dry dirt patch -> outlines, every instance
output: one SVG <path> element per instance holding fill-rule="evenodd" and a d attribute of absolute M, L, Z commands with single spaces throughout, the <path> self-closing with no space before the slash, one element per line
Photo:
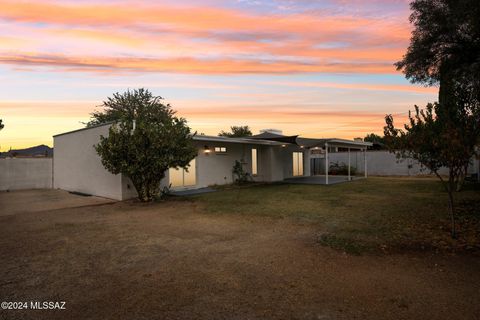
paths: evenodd
<path fill-rule="evenodd" d="M 38 189 L 34 190 L 26 190 L 12 191 L 8 192 L 4 191 L 0 192 L 0 215 L 10 215 L 19 213 L 36 212 L 85 206 L 109 203 L 113 203 L 115 201 L 109 199 L 92 196 L 84 196 L 72 194 L 66 191 L 50 189 Z"/>
<path fill-rule="evenodd" d="M 350 256 L 316 244 L 317 225 L 267 217 L 204 214 L 204 209 L 195 202 L 177 201 L 144 205 L 130 202 L 18 214 L 0 217 L 0 297 L 5 301 L 62 300 L 67 301 L 67 311 L 3 311 L 0 318 L 17 319 L 346 319 L 474 319 L 480 314 L 478 299 L 480 291 L 480 262 L 476 258 L 464 256 L 426 255 Z"/>

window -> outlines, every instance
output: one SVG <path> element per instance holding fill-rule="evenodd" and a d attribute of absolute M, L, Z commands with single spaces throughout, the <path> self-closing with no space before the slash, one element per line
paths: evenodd
<path fill-rule="evenodd" d="M 226 153 L 227 151 L 226 147 L 216 147 L 214 148 L 215 152 L 216 153 Z"/>
<path fill-rule="evenodd" d="M 257 149 L 254 148 L 250 151 L 252 151 L 252 155 L 251 153 L 252 159 L 252 175 L 257 175 L 258 171 L 257 162 Z"/>
<path fill-rule="evenodd" d="M 293 176 L 302 176 L 304 175 L 303 164 L 303 153 L 301 152 L 293 152 Z"/>

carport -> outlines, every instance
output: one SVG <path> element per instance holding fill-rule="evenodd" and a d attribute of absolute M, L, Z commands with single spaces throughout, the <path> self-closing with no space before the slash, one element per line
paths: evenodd
<path fill-rule="evenodd" d="M 333 139 L 319 139 L 301 138 L 297 138 L 296 141 L 299 145 L 307 149 L 320 151 L 320 155 L 324 155 L 325 165 L 324 175 L 318 176 L 323 178 L 313 179 L 310 183 L 318 182 L 315 184 L 326 184 L 343 182 L 344 180 L 337 176 L 333 177 L 329 176 L 329 169 L 330 165 L 329 160 L 329 153 L 333 149 L 337 150 L 340 149 L 346 149 L 348 153 L 348 174 L 346 177 L 346 181 L 352 181 L 351 170 L 351 150 L 358 150 L 363 151 L 364 159 L 364 176 L 366 179 L 368 175 L 367 168 L 367 158 L 366 154 L 367 148 L 373 144 L 369 142 L 331 138 Z M 317 175 L 312 177 L 318 177 Z"/>

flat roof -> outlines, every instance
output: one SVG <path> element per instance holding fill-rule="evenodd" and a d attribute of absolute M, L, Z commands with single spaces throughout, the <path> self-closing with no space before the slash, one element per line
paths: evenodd
<path fill-rule="evenodd" d="M 288 138 L 296 137 L 296 143 L 301 146 L 309 148 L 319 146 L 324 147 L 327 142 L 330 146 L 358 148 L 362 148 L 373 145 L 372 143 L 368 142 L 334 138 L 317 139 L 315 138 L 304 138 L 293 136 L 288 136 Z M 193 140 L 200 141 L 234 143 L 268 145 L 282 145 L 288 142 L 284 142 L 269 140 L 266 134 L 264 139 L 260 138 L 263 135 L 258 135 L 246 138 L 236 138 L 220 136 L 214 136 L 198 134 L 193 137 Z M 104 123 L 74 130 L 54 135 L 53 138 L 60 136 L 74 133 L 99 127 L 113 124 L 114 121 Z M 272 134 L 272 138 L 284 137 L 281 135 Z"/>
<path fill-rule="evenodd" d="M 362 148 L 373 145 L 373 143 L 369 142 L 351 140 L 335 138 L 325 138 L 321 139 L 309 138 L 297 138 L 297 143 L 300 145 L 311 148 L 312 147 L 320 146 L 324 147 L 328 143 L 329 146 L 340 147 Z"/>
<path fill-rule="evenodd" d="M 110 121 L 110 122 L 103 123 L 86 127 L 70 131 L 54 135 L 53 136 L 54 138 L 60 136 L 69 134 L 78 132 L 95 128 L 107 125 L 110 125 L 114 123 L 114 121 Z"/>
<path fill-rule="evenodd" d="M 257 139 L 247 138 L 237 138 L 218 136 L 198 135 L 198 134 L 193 137 L 193 140 L 199 141 L 218 142 L 240 143 L 249 144 L 271 145 L 282 145 L 286 143 L 283 143 L 274 141 Z"/>

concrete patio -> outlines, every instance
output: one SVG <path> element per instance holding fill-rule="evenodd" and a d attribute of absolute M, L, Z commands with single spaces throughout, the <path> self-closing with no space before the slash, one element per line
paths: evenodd
<path fill-rule="evenodd" d="M 309 176 L 289 178 L 284 180 L 284 182 L 294 184 L 311 184 L 326 185 L 326 176 L 324 175 L 317 175 L 313 176 Z M 335 176 L 329 175 L 328 178 L 328 185 L 341 183 L 348 182 L 348 176 Z M 355 180 L 364 179 L 364 177 L 360 177 L 352 176 L 351 181 Z"/>

